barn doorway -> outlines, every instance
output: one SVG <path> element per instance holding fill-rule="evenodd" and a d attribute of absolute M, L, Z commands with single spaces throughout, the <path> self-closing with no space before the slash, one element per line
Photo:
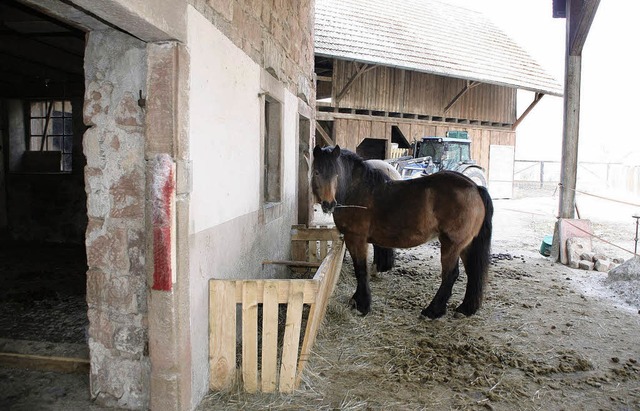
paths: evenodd
<path fill-rule="evenodd" d="M 0 265 L 0 339 L 77 345 L 79 352 L 74 354 L 88 357 L 86 338 L 87 317 L 86 286 L 87 262 L 85 244 L 87 217 L 84 171 L 86 161 L 82 148 L 82 140 L 85 129 L 83 122 L 85 32 L 15 1 L 3 1 L 0 5 L 0 100 Z"/>
<path fill-rule="evenodd" d="M 356 153 L 360 156 L 365 159 L 386 159 L 386 154 L 387 140 L 381 139 L 365 138 L 356 149 Z"/>

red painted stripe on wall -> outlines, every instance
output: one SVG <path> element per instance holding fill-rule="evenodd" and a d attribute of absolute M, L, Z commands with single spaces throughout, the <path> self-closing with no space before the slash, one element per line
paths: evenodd
<path fill-rule="evenodd" d="M 153 249 L 154 263 L 153 282 L 152 289 L 162 291 L 171 291 L 172 287 L 172 251 L 172 201 L 175 188 L 173 166 L 171 159 L 168 155 L 162 154 L 157 156 L 153 174 L 152 189 Z"/>

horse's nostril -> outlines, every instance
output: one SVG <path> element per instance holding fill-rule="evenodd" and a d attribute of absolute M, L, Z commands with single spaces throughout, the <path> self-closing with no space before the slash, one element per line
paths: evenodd
<path fill-rule="evenodd" d="M 328 201 L 322 201 L 321 205 L 324 212 L 327 213 L 331 212 L 334 208 L 336 204 L 336 202 L 335 200 L 330 202 Z"/>

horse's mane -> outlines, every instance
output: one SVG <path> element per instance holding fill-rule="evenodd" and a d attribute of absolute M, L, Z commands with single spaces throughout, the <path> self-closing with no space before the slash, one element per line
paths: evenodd
<path fill-rule="evenodd" d="M 379 184 L 392 180 L 389 176 L 380 170 L 371 166 L 361 157 L 357 154 L 346 149 L 341 149 L 340 158 L 346 164 L 346 168 L 353 170 L 362 170 L 361 175 L 364 184 L 372 188 L 373 188 Z"/>

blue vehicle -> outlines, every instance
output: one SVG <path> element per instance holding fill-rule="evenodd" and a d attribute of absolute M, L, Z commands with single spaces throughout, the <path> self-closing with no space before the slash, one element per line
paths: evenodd
<path fill-rule="evenodd" d="M 410 179 L 432 174 L 442 170 L 450 170 L 459 172 L 471 178 L 477 185 L 487 187 L 487 182 L 484 169 L 471 159 L 470 146 L 471 142 L 466 131 L 448 131 L 446 137 L 425 137 L 414 143 L 413 151 L 414 157 L 402 157 L 392 161 L 400 173 L 403 179 Z"/>

